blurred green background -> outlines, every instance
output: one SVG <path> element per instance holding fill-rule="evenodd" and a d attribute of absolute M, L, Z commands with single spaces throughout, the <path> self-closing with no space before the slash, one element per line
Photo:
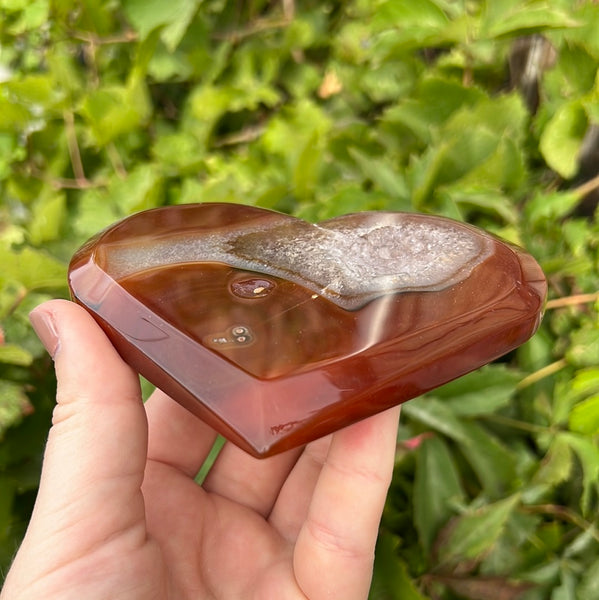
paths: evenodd
<path fill-rule="evenodd" d="M 543 326 L 530 342 L 501 360 L 404 406 L 394 477 L 382 523 L 371 595 L 372 600 L 596 600 L 599 596 L 599 230 L 596 207 L 599 196 L 599 3 L 591 1 L 441 0 L 0 0 L 0 572 L 4 573 L 24 531 L 36 493 L 41 457 L 54 403 L 53 366 L 28 324 L 27 313 L 47 297 L 66 297 L 65 276 L 70 254 L 92 234 L 123 216 L 154 206 L 202 201 L 241 202 L 283 211 L 314 221 L 353 211 L 384 209 L 441 214 L 473 223 L 527 248 L 541 263 L 549 280 L 549 300 Z"/>

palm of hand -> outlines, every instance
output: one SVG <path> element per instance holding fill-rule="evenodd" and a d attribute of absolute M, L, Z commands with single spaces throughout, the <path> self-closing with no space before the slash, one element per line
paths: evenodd
<path fill-rule="evenodd" d="M 163 597 L 182 598 L 279 598 L 283 599 L 306 598 L 298 585 L 294 571 L 294 539 L 287 539 L 278 524 L 269 522 L 268 505 L 257 498 L 245 504 L 200 487 L 186 475 L 171 467 L 155 462 L 146 469 L 147 480 L 143 487 L 146 498 L 147 525 L 149 536 L 158 543 L 163 564 L 161 586 L 165 585 L 169 593 Z"/>

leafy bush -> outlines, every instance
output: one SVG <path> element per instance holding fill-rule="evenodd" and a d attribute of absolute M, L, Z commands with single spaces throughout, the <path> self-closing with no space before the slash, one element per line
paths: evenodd
<path fill-rule="evenodd" d="M 115 220 L 136 211 L 165 204 L 210 201 L 249 203 L 317 220 L 352 211 L 382 209 L 437 213 L 472 222 L 527 248 L 543 264 L 551 289 L 543 327 L 529 343 L 500 361 L 404 405 L 395 475 L 383 520 L 371 597 L 375 600 L 438 598 L 592 600 L 599 592 L 599 444 L 599 262 L 596 212 L 599 165 L 599 4 L 588 0 L 375 0 L 280 2 L 261 0 L 0 0 L 0 307 L 0 563 L 6 566 L 22 535 L 34 500 L 43 448 L 53 403 L 53 366 L 27 323 L 27 312 L 46 297 L 66 296 L 65 275 L 69 256 L 89 236 Z"/>

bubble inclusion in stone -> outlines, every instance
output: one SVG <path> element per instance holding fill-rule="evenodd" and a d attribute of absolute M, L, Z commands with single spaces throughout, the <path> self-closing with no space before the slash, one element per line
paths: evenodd
<path fill-rule="evenodd" d="M 275 282 L 265 279 L 252 277 L 234 280 L 230 285 L 231 293 L 240 298 L 250 299 L 257 298 L 266 298 L 276 286 Z"/>

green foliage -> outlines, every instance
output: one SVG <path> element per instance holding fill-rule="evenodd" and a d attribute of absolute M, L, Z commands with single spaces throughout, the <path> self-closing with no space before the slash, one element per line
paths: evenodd
<path fill-rule="evenodd" d="M 541 263 L 550 281 L 550 302 L 540 331 L 530 342 L 503 359 L 404 406 L 395 474 L 383 520 L 371 596 L 375 600 L 399 598 L 549 600 L 596 598 L 599 587 L 599 318 L 599 228 L 597 224 L 597 129 L 599 125 L 599 3 L 561 0 L 350 0 L 266 2 L 262 0 L 0 0 L 0 571 L 4 570 L 24 531 L 35 494 L 53 400 L 53 367 L 28 324 L 27 313 L 42 299 L 66 295 L 65 277 L 69 256 L 87 238 L 116 219 L 158 205 L 205 201 L 242 202 L 288 212 L 313 221 L 359 210 L 416 210 L 470 221 L 527 248 Z"/>

